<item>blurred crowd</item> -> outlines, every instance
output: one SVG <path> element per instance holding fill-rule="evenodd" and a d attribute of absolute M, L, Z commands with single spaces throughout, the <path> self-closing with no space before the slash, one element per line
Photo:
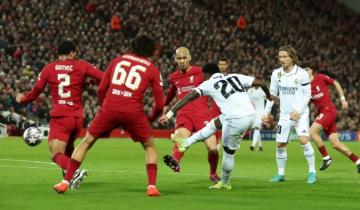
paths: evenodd
<path fill-rule="evenodd" d="M 334 74 L 345 90 L 350 110 L 339 110 L 338 119 L 339 129 L 359 130 L 360 94 L 359 90 L 360 48 L 360 16 L 346 6 L 339 0 L 283 0 L 279 1 L 257 0 L 185 0 L 181 1 L 171 0 L 120 0 L 116 1 L 104 0 L 1 0 L 0 5 L 0 112 L 12 110 L 25 118 L 32 119 L 39 124 L 47 123 L 49 119 L 50 100 L 47 88 L 36 102 L 23 107 L 15 102 L 16 93 L 29 91 L 43 66 L 56 58 L 56 44 L 63 39 L 71 39 L 77 44 L 78 58 L 87 60 L 103 70 L 106 70 L 107 64 L 116 56 L 127 51 L 130 39 L 139 34 L 149 34 L 157 40 L 157 51 L 153 59 L 163 76 L 166 90 L 169 86 L 168 75 L 175 70 L 174 51 L 178 46 L 187 46 L 191 51 L 193 64 L 199 65 L 225 57 L 230 61 L 232 71 L 251 75 L 270 80 L 272 70 L 278 67 L 277 56 L 278 46 L 291 44 L 297 49 L 300 60 L 310 60 L 322 70 L 326 70 Z M 85 128 L 98 110 L 96 92 L 96 87 L 86 81 L 84 96 L 84 104 Z M 144 100 L 146 113 L 151 111 L 152 100 L 148 92 Z M 337 107 L 340 103 L 339 95 L 333 94 Z M 157 122 L 153 127 L 160 127 Z M 276 109 L 274 115 L 276 119 Z"/>

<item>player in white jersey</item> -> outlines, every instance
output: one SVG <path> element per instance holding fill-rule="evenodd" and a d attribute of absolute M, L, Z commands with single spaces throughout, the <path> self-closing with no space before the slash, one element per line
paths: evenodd
<path fill-rule="evenodd" d="M 213 119 L 203 128 L 188 138 L 184 139 L 175 134 L 171 137 L 178 145 L 180 150 L 184 151 L 193 144 L 203 140 L 214 134 L 218 129 L 222 128 L 223 161 L 222 162 L 222 175 L 221 180 L 209 189 L 231 189 L 230 180 L 230 176 L 234 166 L 234 156 L 235 152 L 240 146 L 240 141 L 247 130 L 252 128 L 255 120 L 255 110 L 245 89 L 254 86 L 260 86 L 265 92 L 269 99 L 271 99 L 269 90 L 264 81 L 240 74 L 229 74 L 225 75 L 218 73 L 219 69 L 215 63 L 205 64 L 203 68 L 204 75 L 206 80 L 185 97 L 179 101 L 164 115 L 159 120 L 161 124 L 166 125 L 169 119 L 182 107 L 186 104 L 199 97 L 204 95 L 211 96 L 221 110 L 221 115 Z"/>
<path fill-rule="evenodd" d="M 283 46 L 279 48 L 278 57 L 282 67 L 274 70 L 271 77 L 270 92 L 272 96 L 279 96 L 280 106 L 280 118 L 278 123 L 276 139 L 277 144 L 276 157 L 278 170 L 278 174 L 271 179 L 272 182 L 280 182 L 285 181 L 285 168 L 287 157 L 286 147 L 289 140 L 291 130 L 295 128 L 297 134 L 304 151 L 304 155 L 309 165 L 309 173 L 307 183 L 312 184 L 316 182 L 316 176 L 314 150 L 309 140 L 309 110 L 308 105 L 311 95 L 310 79 L 306 71 L 297 65 L 298 60 L 297 58 L 295 49 L 290 46 Z M 268 118 L 273 104 L 272 102 L 267 101 L 263 118 L 264 123 L 268 123 Z"/>
<path fill-rule="evenodd" d="M 262 123 L 262 116 L 264 112 L 265 101 L 266 99 L 266 95 L 262 89 L 258 87 L 252 87 L 247 91 L 251 100 L 251 101 L 254 106 L 256 113 L 256 119 L 253 128 L 253 136 L 252 143 L 250 147 L 251 152 L 252 150 L 253 152 L 258 144 L 258 147 L 259 151 L 263 151 L 263 147 L 262 144 L 260 131 Z"/>

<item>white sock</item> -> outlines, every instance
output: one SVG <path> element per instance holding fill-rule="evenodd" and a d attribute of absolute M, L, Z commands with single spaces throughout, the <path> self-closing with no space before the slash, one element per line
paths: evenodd
<path fill-rule="evenodd" d="M 217 129 L 214 122 L 214 119 L 212 119 L 207 125 L 200 130 L 195 133 L 191 136 L 185 140 L 184 147 L 189 147 L 193 144 L 199 141 L 202 141 L 207 139 L 217 131 Z"/>
<path fill-rule="evenodd" d="M 304 150 L 304 155 L 308 163 L 309 167 L 309 173 L 311 172 L 316 173 L 315 164 L 315 159 L 314 150 L 310 142 L 309 142 L 304 145 L 302 145 L 302 146 Z"/>
<path fill-rule="evenodd" d="M 260 130 L 258 129 L 256 129 L 252 132 L 254 132 L 253 135 L 253 139 L 252 146 L 254 146 L 255 148 L 256 144 L 259 144 L 260 147 L 259 141 L 260 137 Z"/>
<path fill-rule="evenodd" d="M 228 183 L 230 182 L 230 178 L 232 171 L 234 167 L 234 154 L 232 155 L 229 154 L 224 151 L 223 151 L 222 168 L 222 175 L 221 179 L 222 183 Z"/>
<path fill-rule="evenodd" d="M 258 134 L 257 142 L 259 147 L 262 147 L 262 142 L 260 130 L 257 130 Z"/>
<path fill-rule="evenodd" d="M 278 175 L 285 175 L 285 167 L 287 159 L 287 153 L 286 148 L 278 148 L 277 146 L 276 153 L 276 157 L 278 169 Z"/>

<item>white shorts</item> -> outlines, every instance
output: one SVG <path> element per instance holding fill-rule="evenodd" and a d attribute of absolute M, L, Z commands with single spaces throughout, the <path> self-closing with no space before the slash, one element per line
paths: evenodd
<path fill-rule="evenodd" d="M 306 112 L 301 115 L 300 114 L 300 119 L 297 121 L 293 121 L 289 119 L 286 119 L 280 118 L 277 129 L 276 142 L 283 143 L 288 143 L 290 140 L 291 132 L 293 128 L 295 128 L 297 136 L 305 136 L 309 137 L 309 114 L 310 113 Z"/>
<path fill-rule="evenodd" d="M 240 148 L 240 142 L 242 139 L 244 135 L 247 130 L 252 128 L 255 121 L 255 114 L 251 115 L 250 115 L 239 118 L 227 118 L 223 115 L 220 115 L 219 118 L 222 124 L 222 145 L 225 146 L 231 150 L 236 150 Z"/>

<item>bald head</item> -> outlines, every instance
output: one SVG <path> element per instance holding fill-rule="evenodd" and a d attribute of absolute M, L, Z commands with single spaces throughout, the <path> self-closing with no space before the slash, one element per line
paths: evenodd
<path fill-rule="evenodd" d="M 180 47 L 176 49 L 176 51 L 175 60 L 179 69 L 183 72 L 185 72 L 190 66 L 191 57 L 189 49 L 185 47 Z"/>

